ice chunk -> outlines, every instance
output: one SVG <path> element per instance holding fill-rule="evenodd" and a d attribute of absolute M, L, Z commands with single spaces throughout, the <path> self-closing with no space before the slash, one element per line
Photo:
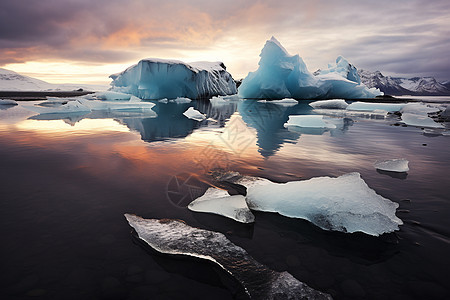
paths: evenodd
<path fill-rule="evenodd" d="M 205 119 L 206 117 L 205 115 L 201 113 L 197 110 L 196 111 L 193 107 L 189 107 L 183 114 L 184 115 L 188 118 L 191 119 L 198 121 L 201 121 Z"/>
<path fill-rule="evenodd" d="M 374 167 L 377 169 L 385 171 L 398 172 L 406 172 L 410 171 L 408 165 L 409 161 L 403 158 L 399 159 L 397 159 L 379 160 L 374 163 Z"/>
<path fill-rule="evenodd" d="M 186 103 L 190 103 L 192 100 L 188 98 L 182 97 L 177 97 L 176 99 L 170 100 L 170 102 L 174 102 L 180 104 Z"/>
<path fill-rule="evenodd" d="M 165 254 L 190 256 L 211 261 L 232 275 L 237 281 L 241 283 L 249 297 L 253 299 L 332 299 L 329 295 L 313 289 L 286 272 L 280 272 L 274 271 L 263 265 L 250 256 L 244 249 L 232 243 L 221 233 L 195 228 L 188 225 L 181 221 L 168 219 L 144 219 L 135 215 L 125 214 L 127 220 L 137 233 L 139 238 L 157 251 Z"/>
<path fill-rule="evenodd" d="M 394 214 L 399 205 L 377 194 L 371 189 L 367 185 L 358 173 L 349 173 L 336 178 L 326 177 L 319 177 L 301 181 L 294 181 L 283 184 L 273 183 L 267 183 L 247 187 L 247 194 L 246 199 L 250 209 L 262 211 L 275 212 L 288 217 L 300 218 L 308 220 L 322 229 L 352 233 L 361 232 L 371 235 L 378 236 L 384 233 L 392 232 L 399 229 L 399 225 L 404 223 Z"/>
<path fill-rule="evenodd" d="M 288 121 L 284 125 L 284 127 L 295 126 L 301 127 L 316 128 L 325 128 L 332 129 L 336 128 L 336 125 L 324 119 L 324 116 L 320 115 L 290 115 Z"/>
<path fill-rule="evenodd" d="M 113 91 L 130 93 L 142 99 L 160 99 L 164 98 L 173 99 L 179 97 L 187 97 L 191 99 L 210 98 L 211 96 L 235 94 L 237 91 L 235 83 L 232 77 L 226 70 L 225 65 L 221 62 L 197 62 L 188 64 L 180 61 L 150 58 L 142 60 L 137 64 L 130 67 L 120 73 L 111 75 L 113 82 L 111 83 Z"/>
<path fill-rule="evenodd" d="M 211 187 L 206 191 L 204 195 L 196 199 L 188 205 L 188 208 L 193 211 L 200 212 L 209 212 L 228 217 L 242 223 L 250 223 L 254 222 L 254 216 L 249 209 L 246 203 L 244 195 L 236 195 L 230 196 L 227 191 Z"/>
<path fill-rule="evenodd" d="M 287 107 L 294 106 L 298 104 L 298 101 L 294 99 L 290 98 L 284 98 L 286 99 L 277 100 L 273 100 L 267 101 L 269 100 L 259 100 L 258 102 L 264 103 L 268 103 L 275 104 Z"/>
<path fill-rule="evenodd" d="M 110 102 L 106 101 L 94 100 L 79 99 L 78 101 L 92 110 L 148 110 L 154 107 L 156 104 L 149 102 L 141 102 L 119 101 Z"/>
<path fill-rule="evenodd" d="M 285 98 L 304 99 L 356 98 L 372 98 L 378 95 L 383 95 L 378 89 L 369 89 L 362 84 L 348 79 L 337 72 L 316 76 L 309 72 L 303 60 L 297 55 L 291 56 L 273 36 L 271 39 L 267 41 L 260 55 L 259 67 L 257 71 L 249 73 L 240 86 L 238 90 L 240 96 L 244 98 L 263 99 L 281 99 Z"/>
<path fill-rule="evenodd" d="M 429 117 L 425 115 L 421 115 L 409 113 L 403 113 L 401 117 L 403 123 L 407 125 L 419 127 L 432 128 L 444 128 L 446 127 L 442 124 L 436 122 L 432 119 Z"/>
<path fill-rule="evenodd" d="M 91 108 L 85 105 L 78 100 L 73 100 L 75 101 L 69 101 L 65 104 L 59 106 L 53 107 L 31 106 L 26 105 L 25 108 L 31 111 L 42 114 L 56 114 L 79 113 L 87 113 L 91 112 Z"/>
<path fill-rule="evenodd" d="M 384 110 L 382 111 L 393 112 L 401 111 L 403 107 L 407 104 L 395 103 L 383 103 L 361 102 L 357 101 L 359 102 L 354 102 L 347 106 L 346 110 L 362 111 L 366 111 L 370 112 Z"/>
<path fill-rule="evenodd" d="M 0 105 L 18 105 L 18 104 L 15 100 L 5 99 L 0 99 Z"/>
<path fill-rule="evenodd" d="M 435 113 L 440 111 L 441 110 L 437 107 L 433 107 L 429 104 L 419 103 L 408 103 L 399 111 L 402 113 L 408 113 L 421 115 L 428 116 L 428 113 Z"/>
<path fill-rule="evenodd" d="M 155 105 L 154 103 L 146 102 L 133 102 L 125 101 L 127 102 L 115 101 L 113 102 L 97 100 L 88 100 L 84 98 L 78 98 L 77 100 L 73 100 L 69 101 L 65 104 L 61 105 L 56 105 L 53 107 L 31 106 L 23 106 L 26 108 L 34 112 L 42 114 L 58 114 L 77 113 L 84 112 L 88 113 L 92 111 L 150 111 Z"/>
<path fill-rule="evenodd" d="M 348 105 L 346 101 L 342 99 L 333 99 L 329 100 L 322 100 L 309 103 L 310 106 L 314 108 L 327 109 L 346 109 Z"/>

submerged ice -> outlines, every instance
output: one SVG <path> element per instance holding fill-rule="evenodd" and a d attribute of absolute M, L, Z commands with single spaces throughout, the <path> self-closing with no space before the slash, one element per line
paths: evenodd
<path fill-rule="evenodd" d="M 339 57 L 335 66 L 330 66 L 327 72 L 316 76 L 309 72 L 302 58 L 298 55 L 291 56 L 281 44 L 273 37 L 267 41 L 260 55 L 259 68 L 254 72 L 250 72 L 243 81 L 238 90 L 239 95 L 243 98 L 266 99 L 281 99 L 285 98 L 304 99 L 357 98 L 372 98 L 382 94 L 379 90 L 372 88 L 371 90 L 362 84 L 357 74 L 356 69 L 352 66 L 343 58 Z"/>
<path fill-rule="evenodd" d="M 174 255 L 185 255 L 207 260 L 215 263 L 232 275 L 244 288 L 247 294 L 253 299 L 332 299 L 329 295 L 313 289 L 286 272 L 280 272 L 274 271 L 263 265 L 250 256 L 244 249 L 232 243 L 221 233 L 201 229 L 192 227 L 181 221 L 166 219 L 161 220 L 153 219 L 144 219 L 135 215 L 125 214 L 127 220 L 137 233 L 138 237 L 158 252 Z"/>
<path fill-rule="evenodd" d="M 111 84 L 113 91 L 128 93 L 143 99 L 160 99 L 164 98 L 173 99 L 179 97 L 187 97 L 191 99 L 208 98 L 219 95 L 228 95 L 237 93 L 236 85 L 230 73 L 227 72 L 225 65 L 221 62 L 196 62 L 188 64 L 180 61 L 149 58 L 151 59 L 144 59 L 120 73 L 114 74 L 109 77 L 113 79 Z"/>

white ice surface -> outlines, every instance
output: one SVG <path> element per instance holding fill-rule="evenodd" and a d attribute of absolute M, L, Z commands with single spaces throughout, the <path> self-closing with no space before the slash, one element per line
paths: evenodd
<path fill-rule="evenodd" d="M 28 105 L 24 105 L 23 107 L 31 111 L 41 114 L 59 114 L 59 113 L 63 114 L 72 113 L 87 113 L 91 112 L 91 108 L 85 105 L 78 100 L 73 100 L 75 101 L 69 101 L 65 104 L 53 107 L 34 106 Z"/>
<path fill-rule="evenodd" d="M 152 110 L 150 109 L 156 105 L 154 103 L 146 102 L 113 101 L 92 100 L 88 100 L 80 97 L 75 100 L 69 100 L 66 104 L 47 107 L 48 106 L 38 106 L 24 105 L 25 108 L 34 112 L 42 114 L 59 114 L 85 112 L 87 113 L 93 111 L 141 111 Z"/>
<path fill-rule="evenodd" d="M 183 114 L 185 116 L 190 119 L 196 120 L 197 121 L 201 121 L 205 119 L 206 117 L 205 115 L 201 113 L 197 110 L 196 111 L 193 107 L 189 107 Z"/>
<path fill-rule="evenodd" d="M 399 159 L 395 159 L 379 160 L 374 163 L 374 167 L 377 169 L 385 171 L 398 172 L 408 172 L 409 170 L 409 161 L 403 158 Z"/>
<path fill-rule="evenodd" d="M 401 111 L 401 109 L 407 104 L 391 103 L 379 103 L 365 102 L 361 102 L 357 101 L 359 102 L 354 102 L 348 105 L 346 109 L 348 110 L 361 111 L 379 111 L 381 110 L 389 112 L 394 112 Z"/>
<path fill-rule="evenodd" d="M 250 223 L 254 222 L 254 216 L 249 209 L 245 200 L 245 197 L 241 195 L 236 195 L 230 196 L 227 191 L 212 187 L 206 191 L 204 195 L 196 199 L 188 205 L 188 208 L 193 211 L 200 212 L 208 212 L 224 216 L 235 220 L 242 223 Z"/>
<path fill-rule="evenodd" d="M 361 232 L 371 235 L 378 236 L 384 233 L 392 232 L 399 229 L 399 225 L 404 224 L 395 214 L 398 204 L 379 195 L 367 185 L 358 173 L 349 173 L 336 178 L 326 177 L 319 177 L 301 181 L 294 181 L 282 184 L 270 182 L 261 182 L 247 186 L 247 194 L 246 199 L 250 209 L 277 213 L 289 217 L 306 219 L 323 229 L 350 233 Z"/>
<path fill-rule="evenodd" d="M 267 103 L 276 104 L 281 106 L 288 107 L 294 106 L 298 104 L 298 101 L 294 99 L 290 98 L 284 98 L 286 99 L 276 100 L 260 100 L 257 102 L 263 103 Z"/>
<path fill-rule="evenodd" d="M 253 99 L 281 99 L 285 98 L 306 99 L 352 98 L 350 99 L 368 98 L 372 98 L 378 95 L 382 95 L 381 91 L 374 89 L 369 89 L 365 86 L 342 76 L 339 72 L 334 72 L 316 76 L 309 72 L 302 58 L 298 55 L 291 56 L 281 44 L 273 37 L 267 41 L 260 55 L 259 68 L 254 72 L 250 72 L 243 81 L 238 90 L 239 94 L 242 98 Z"/>
<path fill-rule="evenodd" d="M 348 105 L 348 104 L 345 100 L 341 99 L 332 99 L 328 100 L 322 100 L 309 103 L 310 106 L 316 109 L 346 109 Z"/>
<path fill-rule="evenodd" d="M 407 125 L 419 127 L 432 128 L 446 128 L 443 124 L 435 122 L 435 121 L 426 115 L 415 114 L 411 113 L 403 113 L 401 117 L 403 123 Z"/>
<path fill-rule="evenodd" d="M 439 108 L 435 106 L 431 106 L 430 104 L 420 103 L 408 103 L 399 111 L 402 113 L 408 113 L 420 115 L 428 116 L 428 113 L 433 113 L 438 112 L 441 110 Z"/>
<path fill-rule="evenodd" d="M 322 115 L 290 115 L 288 121 L 284 125 L 284 127 L 294 126 L 312 128 L 323 128 L 332 129 L 336 128 L 336 125 L 329 121 Z"/>

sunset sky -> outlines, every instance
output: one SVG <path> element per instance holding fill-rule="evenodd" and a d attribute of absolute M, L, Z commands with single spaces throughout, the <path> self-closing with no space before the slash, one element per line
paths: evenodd
<path fill-rule="evenodd" d="M 187 62 L 200 60 L 223 61 L 235 79 L 245 77 L 249 71 L 256 70 L 260 52 L 266 40 L 274 35 L 291 54 L 299 54 L 305 61 L 310 71 L 325 67 L 339 55 L 343 55 L 359 69 L 379 70 L 386 74 L 404 76 L 434 76 L 440 80 L 450 80 L 450 0 L 381 0 L 375 1 L 337 0 L 309 1 L 289 0 L 245 1 L 229 0 L 225 1 L 205 0 L 148 1 L 118 0 L 42 0 L 36 1 L 14 0 L 0 0 L 0 67 L 8 69 L 54 83 L 110 83 L 109 75 L 120 71 L 143 58 L 153 57 L 182 60 Z"/>

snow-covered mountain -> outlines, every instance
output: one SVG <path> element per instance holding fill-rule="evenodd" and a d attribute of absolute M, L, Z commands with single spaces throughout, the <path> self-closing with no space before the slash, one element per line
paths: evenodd
<path fill-rule="evenodd" d="M 420 77 L 406 78 L 385 76 L 379 71 L 373 72 L 361 69 L 362 70 L 357 70 L 362 82 L 369 87 L 374 87 L 378 88 L 386 94 L 391 95 L 450 95 L 450 84 L 440 83 L 433 77 Z"/>
<path fill-rule="evenodd" d="M 106 85 L 82 84 L 52 84 L 38 79 L 23 75 L 13 71 L 1 68 L 0 69 L 0 91 L 67 91 L 76 90 L 80 88 L 85 90 L 96 91 L 102 91 L 106 90 L 110 87 Z"/>

